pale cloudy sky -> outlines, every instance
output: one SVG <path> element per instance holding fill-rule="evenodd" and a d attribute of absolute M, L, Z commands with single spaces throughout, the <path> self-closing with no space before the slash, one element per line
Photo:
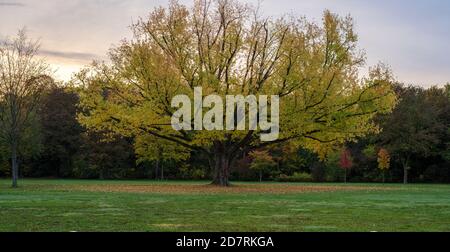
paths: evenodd
<path fill-rule="evenodd" d="M 367 52 L 368 64 L 373 65 L 380 61 L 390 64 L 398 80 L 408 83 L 426 86 L 450 82 L 450 1 L 443 0 L 298 0 L 264 0 L 261 5 L 265 15 L 277 17 L 287 13 L 306 17 L 320 22 L 322 11 L 327 9 L 343 15 L 350 14 L 354 17 L 360 40 L 360 47 Z M 95 59 L 104 59 L 108 48 L 131 35 L 128 26 L 139 17 L 145 17 L 155 6 L 167 5 L 168 0 L 0 0 L 0 39 L 15 34 L 19 28 L 26 26 L 32 37 L 41 39 L 42 53 L 57 70 L 57 77 L 68 80 L 72 73 Z M 258 0 L 241 0 L 257 4 Z M 181 3 L 191 4 L 191 0 L 182 0 Z"/>

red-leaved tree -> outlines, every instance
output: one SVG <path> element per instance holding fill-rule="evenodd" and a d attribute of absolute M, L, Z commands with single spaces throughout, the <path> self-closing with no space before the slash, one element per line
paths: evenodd
<path fill-rule="evenodd" d="M 343 149 L 340 156 L 340 160 L 339 163 L 341 168 L 345 170 L 344 182 L 347 183 L 347 170 L 351 169 L 353 165 L 351 154 L 349 150 L 347 149 Z"/>

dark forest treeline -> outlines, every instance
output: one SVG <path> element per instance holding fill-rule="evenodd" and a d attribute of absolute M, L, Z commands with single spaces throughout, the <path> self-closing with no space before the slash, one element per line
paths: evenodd
<path fill-rule="evenodd" d="M 389 182 L 401 182 L 405 180 L 412 182 L 450 182 L 450 85 L 441 88 L 435 87 L 427 89 L 411 86 L 396 85 L 396 91 L 400 101 L 393 113 L 376 119 L 382 130 L 379 135 L 371 135 L 345 146 L 352 164 L 346 173 L 342 167 L 342 150 L 337 150 L 327 156 L 326 160 L 322 160 L 315 154 L 303 149 L 294 149 L 288 146 L 275 146 L 256 155 L 246 154 L 233 164 L 232 177 L 239 180 L 320 181 L 344 181 L 344 176 L 353 182 L 380 182 L 384 179 Z M 147 178 L 168 179 L 208 179 L 211 172 L 205 157 L 194 153 L 188 162 L 180 162 L 164 159 L 157 161 L 138 162 L 134 150 L 134 139 L 115 136 L 113 140 L 105 141 L 103 136 L 109 132 L 89 132 L 80 125 L 77 118 L 79 100 L 76 89 L 52 85 L 46 92 L 34 114 L 33 126 L 28 129 L 19 150 L 20 177 L 86 178 L 113 179 Z M 2 146 L 0 176 L 11 176 L 8 148 Z M 390 157 L 390 168 L 384 172 L 379 169 L 377 155 L 380 149 L 388 150 Z"/>

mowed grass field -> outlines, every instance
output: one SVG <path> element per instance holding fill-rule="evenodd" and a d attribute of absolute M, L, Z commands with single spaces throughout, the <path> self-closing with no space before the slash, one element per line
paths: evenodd
<path fill-rule="evenodd" d="M 21 180 L 19 189 L 10 189 L 10 180 L 0 179 L 0 231 L 184 231 L 307 231 L 311 232 L 322 231 L 450 231 L 450 185 L 347 184 L 245 183 L 236 183 L 230 188 L 219 188 L 210 186 L 206 182 L 111 181 L 71 180 Z"/>

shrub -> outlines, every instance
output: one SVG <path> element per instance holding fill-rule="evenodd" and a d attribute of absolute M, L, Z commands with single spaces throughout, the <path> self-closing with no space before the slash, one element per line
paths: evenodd
<path fill-rule="evenodd" d="M 312 175 L 307 173 L 301 172 L 297 172 L 292 175 L 293 176 L 288 176 L 284 174 L 281 174 L 277 179 L 278 182 L 312 182 L 313 180 Z"/>
<path fill-rule="evenodd" d="M 326 180 L 326 170 L 322 162 L 314 162 L 311 167 L 311 175 L 312 177 L 314 182 L 325 182 Z"/>
<path fill-rule="evenodd" d="M 443 165 L 435 165 L 428 166 L 423 175 L 423 180 L 426 182 L 441 183 L 445 183 L 450 181 L 450 169 L 449 169 Z"/>
<path fill-rule="evenodd" d="M 206 178 L 206 174 L 204 170 L 200 169 L 194 169 L 191 174 L 191 177 L 192 179 L 201 180 Z"/>

